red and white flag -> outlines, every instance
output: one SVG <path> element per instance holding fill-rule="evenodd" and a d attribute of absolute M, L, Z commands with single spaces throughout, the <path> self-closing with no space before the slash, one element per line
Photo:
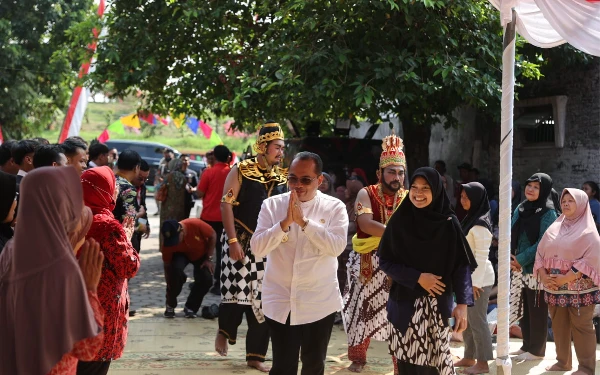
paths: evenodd
<path fill-rule="evenodd" d="M 58 142 L 62 143 L 67 137 L 79 135 L 88 100 L 89 93 L 88 89 L 78 85 L 74 90 L 72 96 L 59 138 Z M 93 57 L 92 57 L 89 62 L 83 63 L 78 77 L 81 78 L 89 73 L 91 64 Z M 99 32 L 95 27 L 92 31 L 94 36 L 94 41 L 87 47 L 94 53 L 96 50 Z M 105 0 L 100 0 L 98 8 L 98 14 L 100 18 L 103 16 L 105 8 Z"/>

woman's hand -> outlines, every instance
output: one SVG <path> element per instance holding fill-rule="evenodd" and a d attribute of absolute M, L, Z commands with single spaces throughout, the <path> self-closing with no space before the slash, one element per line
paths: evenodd
<path fill-rule="evenodd" d="M 435 294 L 440 295 L 445 291 L 445 284 L 440 281 L 442 278 L 441 276 L 437 276 L 433 274 L 429 273 L 421 273 L 421 274 L 418 280 L 419 285 L 420 285 L 428 292 L 430 296 L 435 297 Z"/>
<path fill-rule="evenodd" d="M 511 255 L 511 259 L 512 259 L 510 263 L 511 269 L 511 270 L 516 271 L 521 271 L 522 267 L 521 266 L 517 260 L 515 255 Z"/>
<path fill-rule="evenodd" d="M 557 289 L 562 286 L 568 283 L 573 280 L 567 275 L 552 275 L 556 277 L 554 279 L 556 286 Z"/>
<path fill-rule="evenodd" d="M 89 239 L 84 242 L 79 252 L 79 266 L 88 291 L 96 293 L 98 284 L 100 280 L 104 257 L 103 254 L 100 250 L 100 245 L 93 239 Z"/>
<path fill-rule="evenodd" d="M 558 286 L 556 282 L 556 275 L 550 274 L 548 274 L 544 272 L 538 272 L 540 276 L 540 280 L 545 287 L 551 290 L 555 290 L 559 287 Z"/>
<path fill-rule="evenodd" d="M 467 305 L 463 304 L 459 304 L 453 309 L 452 315 L 455 319 L 454 332 L 459 333 L 463 332 L 467 327 Z"/>
<path fill-rule="evenodd" d="M 134 226 L 135 221 L 132 217 L 128 216 L 124 219 L 124 220 L 122 225 L 125 232 L 128 240 L 131 240 L 133 234 L 135 229 Z"/>
<path fill-rule="evenodd" d="M 480 296 L 484 289 L 473 286 L 473 295 L 475 300 L 478 300 Z"/>

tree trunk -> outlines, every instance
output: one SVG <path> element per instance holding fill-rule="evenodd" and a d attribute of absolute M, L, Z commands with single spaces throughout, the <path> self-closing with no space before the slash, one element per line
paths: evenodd
<path fill-rule="evenodd" d="M 429 157 L 429 145 L 431 133 L 431 126 L 427 125 L 419 125 L 409 120 L 402 120 L 403 131 L 404 135 L 404 145 L 407 162 L 407 175 L 409 178 L 416 169 L 426 166 L 430 166 Z"/>

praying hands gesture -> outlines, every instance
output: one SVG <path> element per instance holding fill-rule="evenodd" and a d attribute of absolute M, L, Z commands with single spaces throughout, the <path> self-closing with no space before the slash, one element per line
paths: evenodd
<path fill-rule="evenodd" d="M 279 223 L 283 231 L 287 232 L 292 223 L 296 223 L 301 227 L 305 227 L 306 223 L 304 220 L 304 215 L 296 191 L 292 189 L 290 196 L 286 218 Z"/>
<path fill-rule="evenodd" d="M 80 256 L 78 262 L 87 290 L 93 293 L 96 293 L 98 284 L 101 277 L 101 273 L 103 264 L 104 256 L 100 249 L 100 245 L 93 239 L 89 239 L 84 242 L 79 252 Z"/>

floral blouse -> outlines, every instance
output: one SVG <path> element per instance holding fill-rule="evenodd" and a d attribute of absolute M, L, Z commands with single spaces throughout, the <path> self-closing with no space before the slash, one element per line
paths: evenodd
<path fill-rule="evenodd" d="M 119 190 L 119 193 L 114 211 L 113 211 L 115 218 L 121 222 L 128 216 L 135 217 L 139 210 L 139 204 L 137 198 L 137 189 L 126 179 L 117 175 L 116 179 Z"/>
<path fill-rule="evenodd" d="M 552 290 L 544 287 L 545 300 L 550 306 L 567 307 L 582 307 L 600 303 L 600 290 L 592 281 L 592 279 L 587 276 L 582 274 L 582 277 L 561 286 L 556 290 Z M 566 274 L 571 268 L 564 269 L 564 270 L 552 268 L 548 270 L 548 274 Z"/>
<path fill-rule="evenodd" d="M 80 341 L 75 344 L 71 352 L 65 354 L 59 363 L 54 366 L 48 375 L 76 375 L 77 366 L 78 360 L 87 361 L 92 361 L 102 345 L 104 337 L 103 327 L 104 323 L 104 312 L 100 304 L 97 294 L 88 291 L 88 300 L 93 310 L 95 319 L 100 329 L 100 332 L 97 336 L 85 339 Z"/>

